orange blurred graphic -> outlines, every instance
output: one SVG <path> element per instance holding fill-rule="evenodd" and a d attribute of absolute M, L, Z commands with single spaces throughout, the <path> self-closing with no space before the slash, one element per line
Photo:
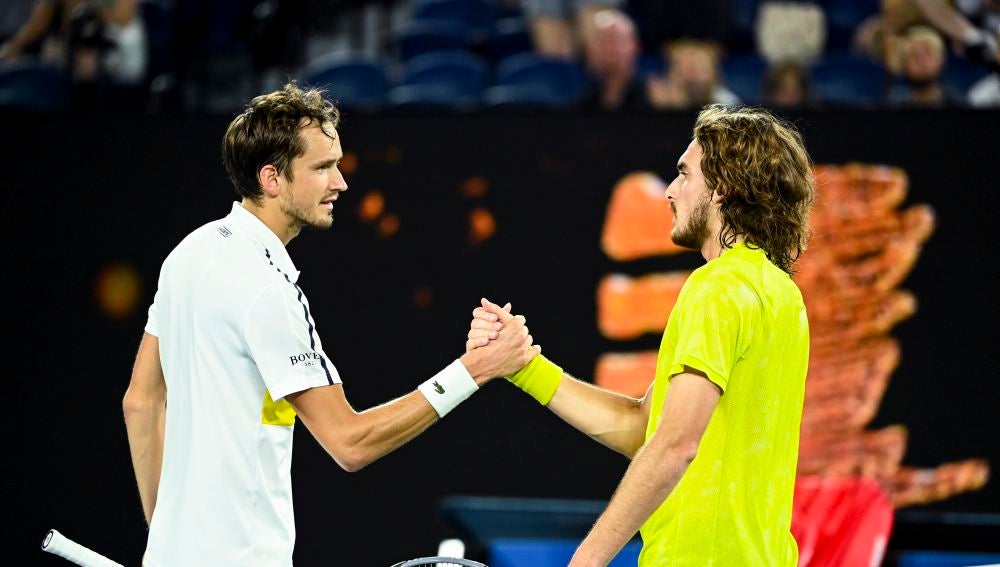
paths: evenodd
<path fill-rule="evenodd" d="M 688 250 L 675 245 L 669 236 L 673 221 L 673 215 L 665 197 L 666 183 L 654 174 L 647 172 L 635 172 L 627 175 L 618 182 L 614 189 L 608 206 L 602 238 L 602 250 L 611 258 L 618 261 L 626 261 L 648 256 L 677 254 Z"/>

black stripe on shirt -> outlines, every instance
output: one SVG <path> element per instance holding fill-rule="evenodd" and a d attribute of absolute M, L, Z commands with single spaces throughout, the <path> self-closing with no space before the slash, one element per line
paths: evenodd
<path fill-rule="evenodd" d="M 282 275 L 297 291 L 297 298 L 303 309 L 305 319 L 308 327 L 310 342 L 310 348 L 319 358 L 323 369 L 330 385 L 334 385 L 334 381 L 326 363 L 325 357 L 316 353 L 315 348 L 316 342 L 314 332 L 314 326 L 306 302 L 303 300 L 304 294 L 300 287 L 293 283 L 288 276 L 280 268 L 276 266 L 271 258 L 269 251 L 265 247 L 265 253 L 272 267 L 276 269 L 278 273 Z"/>

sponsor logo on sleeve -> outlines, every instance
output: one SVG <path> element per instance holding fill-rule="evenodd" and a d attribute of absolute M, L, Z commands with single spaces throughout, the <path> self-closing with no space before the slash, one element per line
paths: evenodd
<path fill-rule="evenodd" d="M 307 352 L 296 355 L 289 356 L 291 366 L 295 366 L 301 364 L 304 366 L 309 367 L 318 365 L 321 361 L 321 356 L 315 352 Z"/>

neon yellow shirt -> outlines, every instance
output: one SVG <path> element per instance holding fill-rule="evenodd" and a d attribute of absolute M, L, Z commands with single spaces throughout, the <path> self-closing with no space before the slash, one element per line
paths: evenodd
<path fill-rule="evenodd" d="M 660 424 L 663 404 L 671 379 L 687 366 L 704 372 L 723 392 L 694 459 L 677 486 L 640 529 L 644 544 L 639 560 L 639 566 L 686 566 L 795 567 L 799 551 L 790 530 L 800 424 L 808 360 L 809 332 L 803 297 L 791 277 L 768 261 L 763 251 L 738 244 L 691 274 L 683 287 L 668 322 L 659 351 L 646 439 L 650 438 Z"/>

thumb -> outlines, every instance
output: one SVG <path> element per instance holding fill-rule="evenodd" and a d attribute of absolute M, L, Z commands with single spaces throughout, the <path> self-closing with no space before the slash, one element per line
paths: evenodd
<path fill-rule="evenodd" d="M 513 316 L 498 305 L 491 302 L 485 298 L 481 298 L 484 309 L 497 315 L 500 322 L 505 323 L 513 319 Z"/>

